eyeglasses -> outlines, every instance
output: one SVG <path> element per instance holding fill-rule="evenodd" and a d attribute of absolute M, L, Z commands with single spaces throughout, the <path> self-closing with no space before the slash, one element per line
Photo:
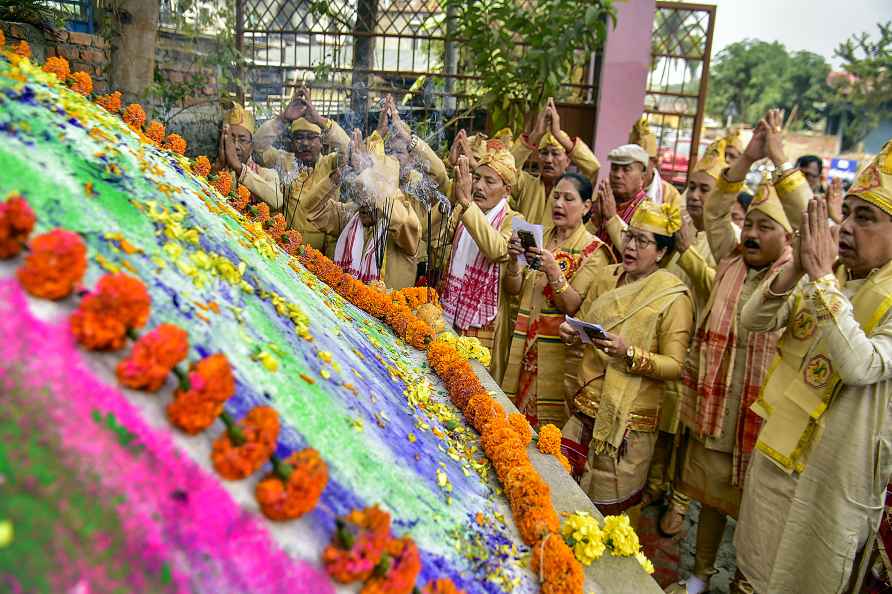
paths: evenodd
<path fill-rule="evenodd" d="M 634 242 L 639 249 L 645 249 L 652 245 L 656 245 L 656 241 L 653 240 L 639 234 L 634 233 L 628 230 L 623 230 L 621 237 L 624 244 L 629 244 Z"/>

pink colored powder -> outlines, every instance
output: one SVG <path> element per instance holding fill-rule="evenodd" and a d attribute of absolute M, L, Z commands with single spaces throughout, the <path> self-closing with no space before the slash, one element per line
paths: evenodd
<path fill-rule="evenodd" d="M 68 330 L 67 319 L 57 324 L 47 324 L 31 314 L 24 294 L 15 279 L 0 280 L 0 383 L 6 390 L 21 382 L 8 374 L 11 369 L 26 377 L 27 386 L 17 386 L 35 394 L 49 392 L 48 418 L 55 426 L 64 448 L 78 464 L 87 481 L 101 478 L 101 492 L 107 500 L 116 494 L 123 497 L 117 508 L 127 539 L 125 557 L 138 560 L 143 569 L 156 573 L 166 563 L 176 592 L 208 592 L 323 594 L 334 591 L 326 574 L 306 561 L 291 559 L 273 540 L 260 517 L 241 509 L 221 486 L 217 478 L 205 472 L 175 446 L 170 435 L 151 429 L 118 389 L 104 384 L 88 370 Z M 138 455 L 119 444 L 115 434 L 92 419 L 92 412 L 111 413 L 120 424 L 137 437 L 133 443 L 143 447 Z M 132 589 L 139 592 L 140 576 L 133 575 Z"/>

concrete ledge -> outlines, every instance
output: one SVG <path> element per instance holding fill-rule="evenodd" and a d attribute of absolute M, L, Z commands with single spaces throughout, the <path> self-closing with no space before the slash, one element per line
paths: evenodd
<path fill-rule="evenodd" d="M 607 554 L 585 569 L 585 594 L 661 594 L 663 591 L 651 577 L 645 573 L 636 559 L 613 557 Z M 527 450 L 532 464 L 551 488 L 552 501 L 558 513 L 586 511 L 603 521 L 603 516 L 579 486 L 553 457 L 540 453 L 532 443 Z M 508 413 L 518 411 L 515 407 L 483 366 L 478 361 L 472 361 L 472 366 L 486 389 L 494 394 L 496 398 Z"/>

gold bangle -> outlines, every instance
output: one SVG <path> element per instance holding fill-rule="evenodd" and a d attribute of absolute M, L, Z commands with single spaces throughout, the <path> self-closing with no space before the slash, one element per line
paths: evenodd
<path fill-rule="evenodd" d="M 553 287 L 554 295 L 558 296 L 562 294 L 568 290 L 570 286 L 568 282 L 567 282 L 565 278 L 563 283 L 560 287 L 556 288 Z"/>
<path fill-rule="evenodd" d="M 788 297 L 792 293 L 796 286 L 795 284 L 784 293 L 776 293 L 771 290 L 771 285 L 774 281 L 774 278 L 766 287 L 766 292 L 769 297 L 774 298 L 783 298 Z"/>

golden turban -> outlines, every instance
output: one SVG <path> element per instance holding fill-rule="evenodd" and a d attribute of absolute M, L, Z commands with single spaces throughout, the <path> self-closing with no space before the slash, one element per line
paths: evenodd
<path fill-rule="evenodd" d="M 542 137 L 538 146 L 540 150 L 550 146 L 554 146 L 562 151 L 565 151 L 564 147 L 552 133 L 548 130 Z"/>
<path fill-rule="evenodd" d="M 248 130 L 253 135 L 256 129 L 254 116 L 248 112 L 240 105 L 228 101 L 224 103 L 223 123 L 227 125 L 238 125 Z"/>
<path fill-rule="evenodd" d="M 513 147 L 514 139 L 513 131 L 509 128 L 506 127 L 501 129 L 495 133 L 494 138 L 500 140 L 509 150 Z"/>
<path fill-rule="evenodd" d="M 740 128 L 734 128 L 728 132 L 724 139 L 727 146 L 733 147 L 742 153 L 744 149 L 744 146 L 741 137 Z"/>
<path fill-rule="evenodd" d="M 302 117 L 300 117 L 292 122 L 290 126 L 290 132 L 295 133 L 301 131 L 310 132 L 316 134 L 321 134 L 322 132 L 321 128 Z"/>
<path fill-rule="evenodd" d="M 513 187 L 516 183 L 517 172 L 515 160 L 513 156 L 498 139 L 487 142 L 487 149 L 482 158 L 478 158 L 478 167 L 483 166 L 487 166 L 493 169 L 497 173 L 504 183 Z"/>
<path fill-rule="evenodd" d="M 847 195 L 856 197 L 866 201 L 878 207 L 888 214 L 892 215 L 892 138 L 884 146 L 880 153 L 865 167 L 859 172 Z"/>
<path fill-rule="evenodd" d="M 487 137 L 484 133 L 479 133 L 468 137 L 468 141 L 472 155 L 478 161 L 485 156 L 487 150 L 486 145 L 487 141 Z"/>
<path fill-rule="evenodd" d="M 645 150 L 650 158 L 657 158 L 657 139 L 650 131 L 646 117 L 642 116 L 633 127 L 630 133 L 628 142 L 631 144 L 636 144 Z"/>
<path fill-rule="evenodd" d="M 646 199 L 637 208 L 630 222 L 630 226 L 664 236 L 671 236 L 682 227 L 682 216 L 678 205 L 673 202 L 665 202 L 658 204 Z"/>
<path fill-rule="evenodd" d="M 366 138 L 366 147 L 369 153 L 380 156 L 385 156 L 385 142 L 377 130 Z"/>
<path fill-rule="evenodd" d="M 768 216 L 783 227 L 788 233 L 792 233 L 793 229 L 785 213 L 781 202 L 775 188 L 767 177 L 759 185 L 747 211 L 747 212 L 758 211 Z"/>
<path fill-rule="evenodd" d="M 714 142 L 708 146 L 703 157 L 698 161 L 694 167 L 693 172 L 704 172 L 717 180 L 727 165 L 725 158 L 725 153 L 726 139 L 721 139 Z"/>

